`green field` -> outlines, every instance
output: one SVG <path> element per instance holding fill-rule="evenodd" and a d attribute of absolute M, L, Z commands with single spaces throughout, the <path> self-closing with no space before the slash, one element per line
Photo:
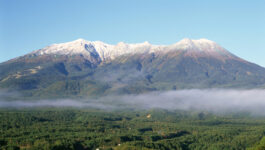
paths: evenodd
<path fill-rule="evenodd" d="M 126 110 L 107 111 L 92 109 L 58 108 L 10 109 L 2 109 L 0 111 L 0 149 L 97 149 L 154 149 L 211 149 L 256 149 L 260 150 L 265 149 L 265 117 L 255 117 L 251 116 L 246 113 L 236 113 L 228 115 L 216 115 L 205 112 L 177 111 L 157 110 L 158 109 L 146 110 Z"/>

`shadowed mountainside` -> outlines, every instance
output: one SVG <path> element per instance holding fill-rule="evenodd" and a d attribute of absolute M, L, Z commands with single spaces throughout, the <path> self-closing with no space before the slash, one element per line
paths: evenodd
<path fill-rule="evenodd" d="M 265 88 L 265 69 L 255 64 L 246 61 L 232 54 L 214 42 L 204 39 L 196 40 L 184 39 L 172 45 L 167 46 L 153 45 L 147 42 L 136 44 L 119 43 L 116 45 L 110 45 L 99 41 L 93 42 L 78 39 L 78 40 L 66 43 L 59 44 L 55 44 L 0 64 L 0 88 L 5 89 L 22 92 L 24 97 L 35 97 L 46 98 L 88 96 L 94 97 L 112 94 L 136 94 L 151 91 L 158 91 L 198 88 Z"/>

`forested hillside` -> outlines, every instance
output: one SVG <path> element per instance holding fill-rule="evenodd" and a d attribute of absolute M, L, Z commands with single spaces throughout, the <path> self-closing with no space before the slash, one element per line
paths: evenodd
<path fill-rule="evenodd" d="M 214 149 L 218 150 L 229 149 L 242 149 L 261 150 L 265 148 L 265 118 L 261 117 L 250 117 L 245 113 L 236 113 L 228 115 L 216 115 L 204 112 L 167 111 L 165 110 L 132 111 L 118 111 L 108 112 L 100 110 L 80 110 L 68 108 L 55 109 L 53 108 L 40 108 L 38 109 L 21 109 L 17 110 L 5 109 L 1 109 L 0 114 L 0 149 L 98 149 L 106 150 L 139 149 L 157 149 L 161 150 L 176 149 L 180 149 L 187 150 L 192 149 L 210 150 Z"/>

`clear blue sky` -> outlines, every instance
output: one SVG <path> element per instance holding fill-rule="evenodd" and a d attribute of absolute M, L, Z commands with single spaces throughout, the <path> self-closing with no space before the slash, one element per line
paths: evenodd
<path fill-rule="evenodd" d="M 216 42 L 238 56 L 260 65 L 265 66 L 265 0 L 218 0 L 181 0 L 82 0 L 0 0 L 0 62 L 22 55 L 51 44 L 70 41 L 80 38 L 92 41 L 99 40 L 111 44 L 115 44 L 121 41 L 129 43 L 134 43 L 148 41 L 153 44 L 172 44 L 184 38 L 189 38 L 193 39 L 206 38 Z"/>

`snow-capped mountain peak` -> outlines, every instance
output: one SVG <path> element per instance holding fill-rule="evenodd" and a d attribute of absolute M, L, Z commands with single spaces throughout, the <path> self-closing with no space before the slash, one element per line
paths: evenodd
<path fill-rule="evenodd" d="M 168 50 L 173 51 L 183 50 L 191 52 L 200 52 L 207 53 L 213 55 L 213 54 L 220 55 L 218 54 L 225 55 L 230 55 L 230 53 L 220 46 L 214 42 L 207 39 L 194 40 L 186 38 L 176 43 L 171 45 L 153 45 L 146 41 L 142 43 L 128 44 L 124 42 L 120 42 L 115 45 L 107 44 L 101 41 L 89 41 L 82 39 L 78 39 L 70 42 L 55 44 L 51 45 L 39 50 L 33 52 L 34 54 L 41 55 L 48 55 L 52 54 L 59 55 L 82 55 L 86 57 L 90 57 L 93 55 L 99 56 L 102 61 L 115 59 L 117 57 L 130 54 L 131 55 L 142 53 L 168 52 Z"/>
<path fill-rule="evenodd" d="M 194 40 L 186 38 L 180 41 L 175 44 L 176 47 L 182 49 L 187 49 L 187 50 L 191 49 L 196 50 L 194 49 L 205 51 L 205 50 L 209 50 L 209 48 L 212 50 L 216 51 L 217 50 L 220 48 L 221 48 L 218 44 L 214 42 L 207 39 L 202 39 Z"/>

